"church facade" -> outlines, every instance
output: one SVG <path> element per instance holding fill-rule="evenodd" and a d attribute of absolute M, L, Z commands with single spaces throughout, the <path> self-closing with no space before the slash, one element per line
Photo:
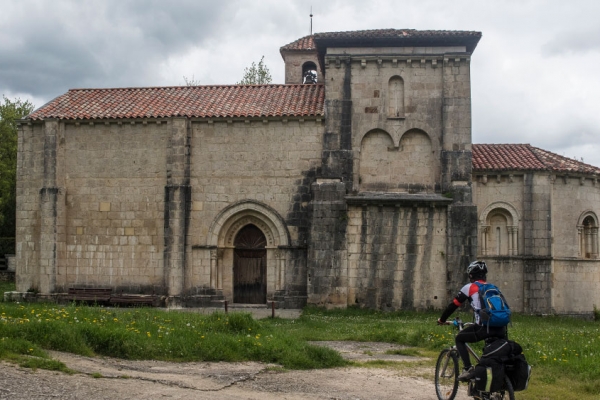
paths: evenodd
<path fill-rule="evenodd" d="M 69 90 L 22 120 L 19 129 L 17 212 L 17 291 L 36 291 L 40 297 L 53 298 L 73 288 L 110 288 L 116 293 L 160 295 L 169 306 L 205 306 L 228 302 L 250 304 L 275 303 L 277 307 L 295 308 L 310 304 L 338 307 L 354 305 L 384 310 L 442 308 L 466 279 L 464 270 L 471 259 L 484 258 L 490 266 L 490 279 L 498 283 L 516 310 L 524 312 L 578 314 L 590 313 L 600 297 L 593 287 L 600 282 L 597 229 L 600 206 L 599 169 L 528 145 L 473 145 L 471 138 L 470 60 L 482 33 L 465 31 L 383 30 L 321 33 L 302 38 L 279 49 L 285 62 L 285 84 Z"/>

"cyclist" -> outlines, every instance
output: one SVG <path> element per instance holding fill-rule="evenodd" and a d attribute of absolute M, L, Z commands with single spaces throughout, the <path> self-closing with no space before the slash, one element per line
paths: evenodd
<path fill-rule="evenodd" d="M 486 283 L 486 278 L 488 270 L 485 261 L 473 261 L 467 268 L 467 272 L 470 282 L 461 288 L 461 289 L 444 311 L 438 321 L 439 326 L 445 324 L 448 317 L 460 306 L 468 299 L 474 311 L 475 324 L 468 326 L 456 335 L 455 340 L 457 350 L 463 362 L 464 369 L 458 378 L 461 381 L 467 381 L 472 378 L 474 371 L 466 345 L 466 343 L 473 343 L 493 337 L 500 338 L 506 338 L 506 327 L 488 327 L 481 324 L 479 312 L 481 308 L 479 296 L 479 288 L 475 282 Z"/>

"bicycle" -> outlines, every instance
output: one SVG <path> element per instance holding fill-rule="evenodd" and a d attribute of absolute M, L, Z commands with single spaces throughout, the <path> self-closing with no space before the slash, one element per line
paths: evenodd
<path fill-rule="evenodd" d="M 459 355 L 455 345 L 441 351 L 436 363 L 435 376 L 435 383 L 436 393 L 439 400 L 453 400 L 458 392 L 459 380 L 458 381 L 459 369 Z M 513 386 L 508 376 L 505 376 L 503 390 L 495 392 L 481 392 L 475 388 L 475 380 L 471 379 L 468 383 L 467 391 L 467 395 L 475 399 L 488 400 L 515 400 Z M 454 321 L 446 323 L 455 326 L 459 331 L 472 323 L 464 323 L 457 316 Z M 470 355 L 479 363 L 480 357 L 467 343 L 467 349 Z"/>

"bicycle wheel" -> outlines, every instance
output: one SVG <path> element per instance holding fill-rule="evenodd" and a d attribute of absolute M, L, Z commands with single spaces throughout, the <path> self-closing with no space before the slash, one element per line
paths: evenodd
<path fill-rule="evenodd" d="M 458 357 L 456 351 L 452 349 L 444 349 L 440 354 L 436 363 L 435 378 L 435 383 L 436 393 L 439 400 L 452 400 L 455 398 L 458 388 L 458 380 L 459 366 Z"/>
<path fill-rule="evenodd" d="M 512 384 L 512 383 L 508 377 L 505 377 L 505 383 L 504 390 L 497 392 L 491 394 L 490 399 L 493 400 L 515 400 L 514 391 Z"/>

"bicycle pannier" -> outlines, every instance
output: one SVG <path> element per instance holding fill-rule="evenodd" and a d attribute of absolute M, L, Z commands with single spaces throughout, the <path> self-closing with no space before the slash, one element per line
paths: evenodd
<path fill-rule="evenodd" d="M 505 368 L 506 374 L 509 378 L 513 386 L 514 391 L 519 391 L 526 390 L 528 386 L 529 381 L 531 374 L 531 366 L 527 362 L 525 357 L 522 353 L 518 355 L 515 355 L 512 359 L 505 364 Z"/>
<path fill-rule="evenodd" d="M 475 383 L 475 389 L 482 392 L 493 392 L 501 390 L 504 388 L 504 380 L 505 374 L 504 365 L 496 359 L 491 358 L 489 359 L 482 359 L 475 367 L 474 377 Z"/>

